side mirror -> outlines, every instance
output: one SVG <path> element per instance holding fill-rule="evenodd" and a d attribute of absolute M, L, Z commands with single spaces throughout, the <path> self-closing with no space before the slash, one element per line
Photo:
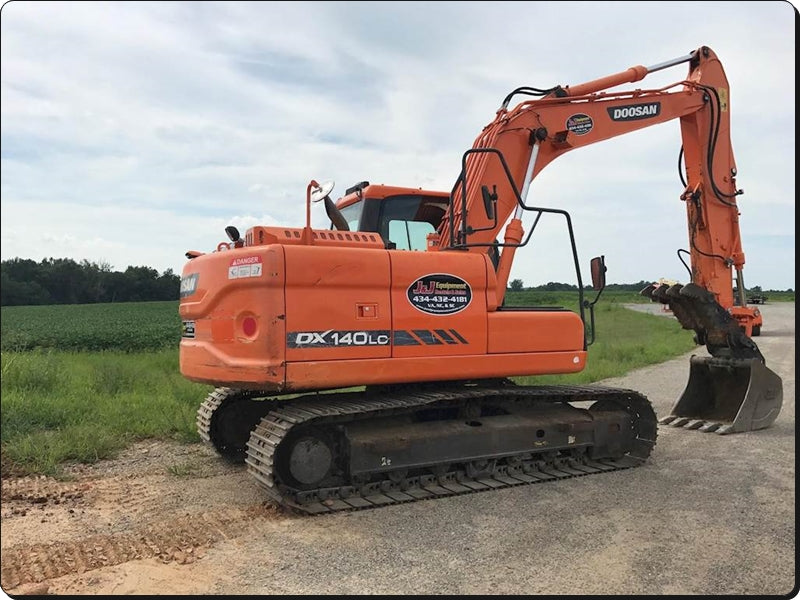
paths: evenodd
<path fill-rule="evenodd" d="M 322 200 L 328 196 L 335 187 L 335 183 L 332 181 L 327 181 L 320 184 L 318 184 L 314 189 L 311 194 L 311 201 L 316 203 Z"/>
<path fill-rule="evenodd" d="M 605 274 L 607 270 L 604 261 L 604 256 L 591 258 L 590 266 L 593 289 L 597 291 L 603 290 L 606 284 Z"/>
<path fill-rule="evenodd" d="M 481 189 L 484 207 L 486 214 L 488 219 L 495 220 L 495 214 L 494 207 L 498 197 L 496 191 L 496 186 L 494 186 L 494 192 L 490 193 L 487 186 L 483 185 Z"/>
<path fill-rule="evenodd" d="M 596 336 L 596 331 L 594 311 L 594 306 L 598 301 L 606 284 L 606 279 L 605 275 L 607 270 L 604 261 L 604 256 L 591 258 L 590 265 L 593 289 L 598 293 L 593 301 L 583 300 L 583 306 L 589 309 L 590 315 L 590 328 L 591 338 L 587 340 L 587 346 L 594 343 Z"/>

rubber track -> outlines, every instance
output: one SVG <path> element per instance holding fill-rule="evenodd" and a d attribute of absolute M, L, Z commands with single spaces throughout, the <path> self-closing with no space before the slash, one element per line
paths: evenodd
<path fill-rule="evenodd" d="M 461 388 L 428 392 L 383 394 L 379 397 L 365 397 L 363 393 L 341 393 L 296 400 L 277 408 L 264 417 L 252 433 L 247 445 L 246 468 L 274 501 L 306 513 L 315 514 L 375 507 L 555 480 L 636 467 L 644 462 L 655 444 L 657 429 L 655 415 L 649 402 L 643 395 L 632 390 L 597 386 L 540 386 L 534 387 L 511 386 L 486 388 Z M 359 419 L 388 416 L 417 408 L 492 396 L 534 399 L 551 402 L 593 401 L 611 399 L 627 403 L 628 411 L 645 424 L 652 426 L 652 439 L 639 437 L 635 443 L 638 455 L 629 454 L 619 459 L 590 460 L 586 458 L 545 460 L 539 455 L 522 467 L 498 466 L 489 477 L 469 478 L 462 469 L 439 476 L 425 475 L 407 478 L 399 483 L 387 479 L 357 487 L 349 485 L 305 491 L 293 490 L 276 482 L 272 476 L 276 449 L 292 429 L 300 425 L 343 422 Z"/>

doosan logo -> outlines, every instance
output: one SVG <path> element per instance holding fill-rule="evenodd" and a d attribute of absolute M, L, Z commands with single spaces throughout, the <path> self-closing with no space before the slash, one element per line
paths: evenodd
<path fill-rule="evenodd" d="M 628 121 L 654 117 L 660 115 L 660 102 L 653 103 L 621 106 L 607 109 L 611 119 L 615 121 Z"/>

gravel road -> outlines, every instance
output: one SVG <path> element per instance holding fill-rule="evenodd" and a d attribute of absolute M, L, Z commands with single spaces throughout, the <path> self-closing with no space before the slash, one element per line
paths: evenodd
<path fill-rule="evenodd" d="M 136 594 L 606 594 L 791 594 L 795 584 L 795 303 L 774 303 L 761 306 L 766 323 L 757 342 L 770 367 L 784 379 L 784 405 L 777 422 L 767 430 L 726 436 L 662 427 L 650 462 L 636 469 L 363 511 L 316 517 L 291 516 L 267 504 L 243 469 L 223 464 L 207 447 L 142 443 L 116 460 L 76 469 L 72 481 L 32 480 L 4 481 L 2 504 L 2 588 L 9 593 Z M 687 381 L 689 365 L 689 355 L 602 383 L 639 390 L 649 397 L 660 417 L 667 414 Z M 656 305 L 640 305 L 638 310 L 657 310 Z"/>

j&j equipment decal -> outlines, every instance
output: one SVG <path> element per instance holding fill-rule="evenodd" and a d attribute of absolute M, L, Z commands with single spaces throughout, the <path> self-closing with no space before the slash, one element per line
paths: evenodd
<path fill-rule="evenodd" d="M 570 116 L 566 121 L 566 129 L 576 135 L 583 135 L 589 133 L 593 127 L 593 121 L 591 117 L 585 114 L 580 113 Z"/>
<path fill-rule="evenodd" d="M 423 312 L 434 315 L 448 315 L 457 313 L 465 309 L 470 304 L 472 297 L 472 291 L 470 285 L 464 280 L 454 275 L 438 273 L 426 275 L 417 279 L 407 288 L 407 297 L 411 305 Z"/>

